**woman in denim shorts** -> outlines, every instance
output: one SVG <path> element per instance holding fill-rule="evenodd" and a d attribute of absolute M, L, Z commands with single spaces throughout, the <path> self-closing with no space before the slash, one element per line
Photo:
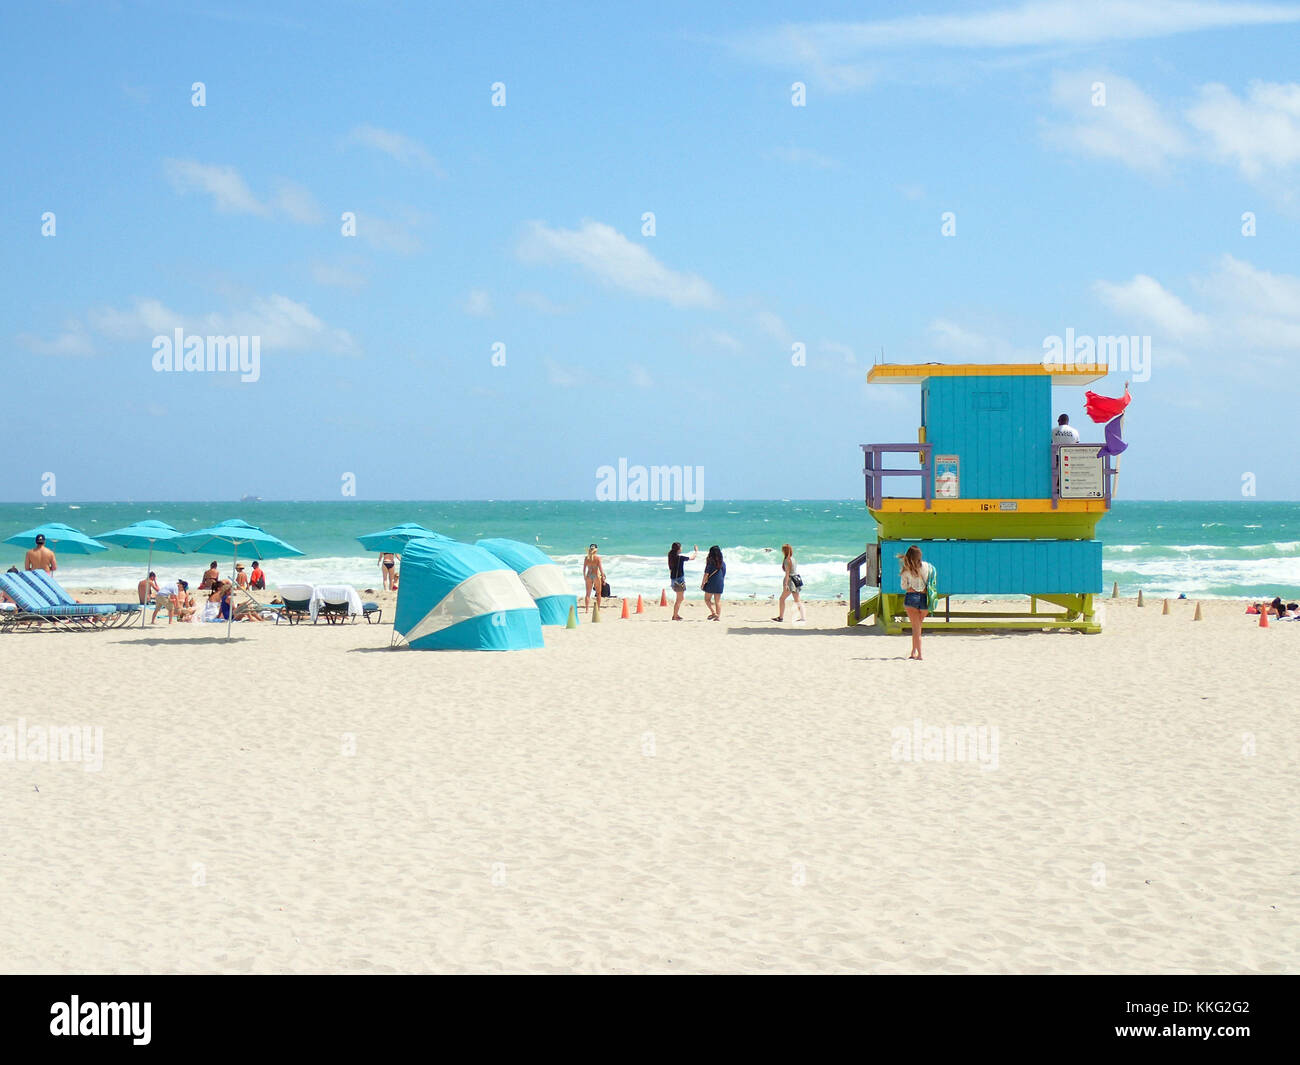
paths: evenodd
<path fill-rule="evenodd" d="M 923 561 L 921 550 L 913 544 L 903 555 L 898 556 L 901 562 L 900 571 L 900 584 L 904 592 L 904 607 L 910 622 L 912 647 L 909 659 L 922 660 L 921 645 L 923 622 L 928 613 L 927 585 L 934 570 L 932 565 Z"/>
<path fill-rule="evenodd" d="M 680 608 L 685 595 L 686 587 L 684 567 L 686 562 L 694 560 L 698 552 L 698 545 L 696 545 L 692 554 L 688 557 L 681 555 L 681 542 L 674 542 L 671 546 L 668 556 L 668 566 L 671 586 L 675 594 L 675 601 L 671 621 L 683 620 L 680 615 Z"/>

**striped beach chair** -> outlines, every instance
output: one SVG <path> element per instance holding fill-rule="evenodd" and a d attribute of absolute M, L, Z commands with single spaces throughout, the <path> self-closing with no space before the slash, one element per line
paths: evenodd
<path fill-rule="evenodd" d="M 117 627 L 126 623 L 132 613 L 120 611 L 116 605 L 65 603 L 51 601 L 56 598 L 45 583 L 33 578 L 32 573 L 14 572 L 0 574 L 0 588 L 13 603 L 15 609 L 0 611 L 0 631 L 13 631 L 19 628 L 98 629 Z"/>

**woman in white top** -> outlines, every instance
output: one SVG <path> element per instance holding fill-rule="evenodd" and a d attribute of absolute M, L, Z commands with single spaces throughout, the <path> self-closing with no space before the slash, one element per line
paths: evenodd
<path fill-rule="evenodd" d="M 805 622 L 804 610 L 801 600 L 801 592 L 802 580 L 795 581 L 798 576 L 792 546 L 785 543 L 782 547 L 783 559 L 782 566 L 783 574 L 782 591 L 778 605 L 778 616 L 772 619 L 778 622 L 784 621 L 784 611 L 787 598 L 793 597 L 794 603 L 798 609 L 798 622 Z"/>
<path fill-rule="evenodd" d="M 903 555 L 898 556 L 901 561 L 899 581 L 904 593 L 905 610 L 910 622 L 912 647 L 909 659 L 922 660 L 921 645 L 923 622 L 928 613 L 927 585 L 934 568 L 931 564 L 924 562 L 920 548 L 913 544 Z"/>

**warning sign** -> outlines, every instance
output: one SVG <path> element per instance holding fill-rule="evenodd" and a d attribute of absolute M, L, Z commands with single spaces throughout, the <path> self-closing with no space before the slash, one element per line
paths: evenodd
<path fill-rule="evenodd" d="M 1085 446 L 1062 446 L 1059 450 L 1059 497 L 1065 499 L 1104 499 L 1104 458 L 1098 455 L 1098 445 Z"/>

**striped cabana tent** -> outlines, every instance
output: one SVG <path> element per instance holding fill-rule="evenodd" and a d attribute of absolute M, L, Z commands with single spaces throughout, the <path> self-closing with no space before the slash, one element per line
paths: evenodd
<path fill-rule="evenodd" d="M 477 546 L 485 549 L 515 571 L 538 607 L 542 625 L 566 625 L 571 607 L 576 609 L 576 596 L 570 591 L 561 569 L 553 560 L 536 546 L 509 539 L 484 539 L 477 541 Z"/>
<path fill-rule="evenodd" d="M 543 647 L 539 610 L 515 571 L 485 549 L 448 540 L 416 539 L 405 545 L 394 630 L 413 649 L 484 650 L 512 650 Z"/>

